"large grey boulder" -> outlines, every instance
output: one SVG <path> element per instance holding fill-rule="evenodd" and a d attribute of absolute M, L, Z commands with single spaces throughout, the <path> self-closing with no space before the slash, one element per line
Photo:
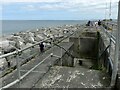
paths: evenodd
<path fill-rule="evenodd" d="M 5 58 L 1 58 L 0 61 L 0 71 L 5 71 L 3 70 L 7 69 L 8 64 L 7 63 L 6 59 Z"/>
<path fill-rule="evenodd" d="M 15 45 L 15 42 L 10 41 L 6 40 L 2 41 L 0 43 L 0 48 L 3 50 L 4 54 L 15 51 L 16 49 L 14 45 Z"/>
<path fill-rule="evenodd" d="M 27 32 L 25 37 L 24 38 L 25 42 L 28 43 L 35 43 L 34 37 L 34 33 L 30 32 Z"/>
<path fill-rule="evenodd" d="M 46 39 L 42 36 L 44 35 L 36 35 L 35 37 L 35 41 L 39 42 L 40 41 Z"/>

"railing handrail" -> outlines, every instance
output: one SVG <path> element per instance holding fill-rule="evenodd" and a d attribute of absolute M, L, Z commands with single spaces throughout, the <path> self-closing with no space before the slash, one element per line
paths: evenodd
<path fill-rule="evenodd" d="M 40 43 L 51 39 L 52 38 L 48 38 L 44 40 L 43 40 L 32 45 L 27 47 L 20 50 L 17 49 L 17 50 L 6 54 L 0 55 L 0 59 L 3 58 L 8 57 L 8 56 L 16 54 L 26 50 L 39 44 Z M 66 37 L 70 37 L 69 36 L 74 34 L 76 32 L 74 32 Z"/>
<path fill-rule="evenodd" d="M 109 44 L 103 51 L 99 57 L 98 56 L 99 60 L 100 60 L 100 59 L 103 55 L 108 49 L 110 46 Z"/>
<path fill-rule="evenodd" d="M 70 53 L 63 47 L 57 44 L 53 43 L 54 45 L 62 49 L 69 55 L 73 58 L 75 57 Z"/>
<path fill-rule="evenodd" d="M 114 36 L 110 33 L 104 28 L 103 29 L 104 31 L 110 40 L 110 46 L 112 41 L 113 42 L 115 46 L 115 50 L 114 59 L 112 59 L 110 54 L 111 50 L 109 48 L 109 58 L 108 58 L 110 62 L 112 69 L 111 81 L 110 86 L 113 86 L 111 87 L 115 86 L 115 85 L 117 74 L 118 60 L 118 55 L 116 54 L 119 54 L 118 50 L 119 52 L 118 41 L 119 43 L 118 39 L 119 40 L 117 35 L 115 39 L 115 36 Z M 112 28 L 113 30 L 113 27 Z"/>
<path fill-rule="evenodd" d="M 39 63 L 36 65 L 26 73 L 18 79 L 18 78 L 14 81 L 10 83 L 5 86 L 4 85 L 1 89 L 0 87 L 0 90 L 6 88 L 8 88 L 16 84 L 17 83 L 18 83 L 23 79 L 37 67 L 44 62 L 47 58 L 51 56 L 51 54 L 49 55 Z M 43 40 L 32 45 L 23 49 L 19 50 L 6 54 L 0 56 L 0 58 L 4 58 L 9 56 L 12 55 L 17 54 L 25 50 L 35 46 L 42 42 L 47 41 L 45 40 L 50 40 L 52 38 L 48 38 L 44 40 Z M 74 32 L 66 37 L 64 38 L 66 38 L 74 34 L 76 32 Z"/>
<path fill-rule="evenodd" d="M 116 40 L 115 36 L 110 33 L 103 27 L 102 28 L 106 34 L 107 36 L 108 34 L 108 36 L 115 45 L 116 41 Z"/>
<path fill-rule="evenodd" d="M 0 58 L 4 58 L 9 56 L 12 55 L 19 53 L 26 50 L 39 44 L 40 43 L 50 39 L 51 38 L 46 38 L 48 39 L 43 40 L 32 45 L 27 47 L 20 50 L 19 50 L 12 52 L 6 54 L 0 55 Z"/>
<path fill-rule="evenodd" d="M 103 23 L 109 24 L 115 26 L 117 26 L 117 24 L 112 22 L 105 22 Z"/>
<path fill-rule="evenodd" d="M 23 79 L 36 68 L 41 64 L 48 58 L 52 55 L 50 54 L 45 58 L 41 61 L 41 62 L 36 65 L 26 73 L 22 76 L 21 75 L 20 79 L 17 79 L 11 83 L 6 85 L 7 86 L 5 86 L 1 88 L 0 89 L 0 90 L 11 87 L 12 86 L 19 82 Z"/>

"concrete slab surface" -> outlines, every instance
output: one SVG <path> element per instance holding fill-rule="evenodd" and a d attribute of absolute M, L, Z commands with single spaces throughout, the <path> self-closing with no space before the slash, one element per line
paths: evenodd
<path fill-rule="evenodd" d="M 50 71 L 36 84 L 35 88 L 99 88 L 108 87 L 110 82 L 109 81 L 110 78 L 109 77 L 106 73 L 96 70 L 92 70 L 85 68 L 67 67 L 56 66 L 52 67 Z"/>

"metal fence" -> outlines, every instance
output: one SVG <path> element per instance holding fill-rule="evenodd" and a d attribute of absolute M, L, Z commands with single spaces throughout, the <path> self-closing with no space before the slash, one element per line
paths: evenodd
<path fill-rule="evenodd" d="M 35 47 L 39 45 L 39 43 L 44 42 L 48 40 L 49 40 L 51 39 L 48 39 L 38 42 L 35 44 L 21 50 L 19 50 L 6 54 L 0 56 L 0 60 L 1 58 L 5 58 L 13 55 L 14 56 L 16 57 L 16 63 L 17 67 L 16 65 L 17 71 L 17 76 L 16 80 L 0 88 L 0 90 L 6 88 L 8 88 L 16 84 L 17 82 L 19 84 L 22 79 L 23 79 L 29 74 L 36 68 L 41 64 L 48 58 L 52 55 L 52 53 L 50 54 L 40 62 L 28 71 L 28 72 L 21 76 L 20 69 L 21 65 L 20 60 L 19 56 L 20 58 L 21 53 L 27 50 L 34 48 L 35 50 Z M 116 39 L 114 35 L 112 34 L 114 33 L 108 32 L 110 31 L 104 28 L 101 29 L 106 33 L 106 34 L 109 38 L 109 46 L 110 44 L 109 50 L 109 54 L 110 58 L 109 56 L 110 61 L 113 61 L 110 63 L 114 63 L 114 62 L 110 54 L 112 53 L 110 53 L 111 51 L 111 47 L 112 45 L 116 45 Z M 112 29 L 113 31 L 113 27 L 114 29 L 117 25 L 112 24 Z M 64 38 L 66 38 L 72 35 L 73 34 L 75 33 L 72 33 L 72 34 L 66 37 Z M 34 54 L 36 53 L 34 53 L 33 52 L 33 49 L 32 52 L 33 54 L 32 54 L 31 58 L 33 55 L 34 57 L 33 53 Z M 30 57 L 30 56 L 28 54 L 28 57 Z M 116 59 L 115 56 L 114 59 Z M 62 48 L 61 51 L 62 53 Z M 35 52 L 37 53 L 39 52 Z"/>
<path fill-rule="evenodd" d="M 0 60 L 2 58 L 7 58 L 11 56 L 14 56 L 16 60 L 16 66 L 17 72 L 17 76 L 16 80 L 12 82 L 7 85 L 4 86 L 0 88 L 0 90 L 6 88 L 8 88 L 12 86 L 17 83 L 18 83 L 30 73 L 38 66 L 42 63 L 48 58 L 51 56 L 49 55 L 39 63 L 36 65 L 26 73 L 22 76 L 21 75 L 20 70 L 21 64 L 24 62 L 21 62 L 26 60 L 24 58 L 22 61 L 22 58 L 20 59 L 21 54 L 25 52 L 24 51 L 32 49 L 31 52 L 32 52 L 31 56 L 27 55 L 23 57 L 28 57 L 26 59 L 34 56 L 40 51 L 38 50 L 40 49 L 36 48 L 41 42 L 44 42 L 51 39 L 47 39 L 42 41 L 36 43 L 36 44 L 29 46 L 21 50 L 17 50 L 13 52 L 6 54 L 0 56 Z"/>
<path fill-rule="evenodd" d="M 116 37 L 118 36 L 116 36 L 118 28 L 117 24 L 109 22 L 104 22 L 104 25 L 108 26 L 106 27 L 108 28 L 102 27 L 103 32 L 106 33 L 107 37 L 108 35 L 109 40 L 109 44 L 110 46 L 108 52 L 109 50 L 108 54 L 109 52 L 109 59 L 108 57 L 109 61 L 112 61 L 110 62 L 112 65 L 112 71 L 111 82 L 111 86 L 114 86 L 115 84 L 117 73 L 117 65 L 118 67 L 117 63 L 118 64 L 116 60 L 118 60 L 119 50 L 120 49 L 116 46 L 120 46 L 116 44 L 119 44 L 115 42 L 117 42 L 117 38 Z"/>
<path fill-rule="evenodd" d="M 26 74 L 25 72 L 25 74 L 21 76 L 21 71 L 20 73 L 21 70 L 20 69 L 22 65 L 21 63 L 25 63 L 20 61 L 25 61 L 25 59 L 22 60 L 23 55 L 22 57 L 21 54 L 27 50 L 33 49 L 31 50 L 31 54 L 32 52 L 31 56 L 27 55 L 23 57 L 30 58 L 34 56 L 39 53 L 40 53 L 39 50 L 39 46 L 38 45 L 42 42 L 50 41 L 53 43 L 55 44 L 51 44 L 53 45 L 51 46 L 56 45 L 54 41 L 52 41 L 50 40 L 53 40 L 50 38 L 46 39 L 42 41 L 36 43 L 21 50 L 19 50 L 19 49 L 13 52 L 6 54 L 0 56 L 0 59 L 3 58 L 11 57 L 12 56 L 16 58 L 16 63 L 17 75 L 16 79 L 8 84 L 3 86 L 3 84 L 0 88 L 0 90 L 11 87 L 12 86 L 18 83 L 18 86 L 21 86 L 19 85 L 22 79 L 23 79 L 35 69 L 40 65 L 48 58 L 51 56 L 59 57 L 55 55 L 53 55 L 53 53 L 50 54 L 46 57 L 40 62 L 33 67 L 29 70 L 28 70 Z M 65 39 L 74 34 L 76 32 L 72 32 L 72 33 L 66 36 L 59 40 L 58 41 L 57 43 L 60 42 Z M 61 55 L 62 53 L 62 49 L 64 49 L 60 47 L 61 49 Z"/>

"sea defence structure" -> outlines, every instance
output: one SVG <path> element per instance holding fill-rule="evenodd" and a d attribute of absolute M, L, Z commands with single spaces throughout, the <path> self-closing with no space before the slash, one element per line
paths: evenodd
<path fill-rule="evenodd" d="M 30 88 L 28 89 L 37 88 L 63 88 L 67 89 L 72 88 L 93 88 L 112 89 L 116 89 L 120 90 L 120 61 L 119 59 L 118 69 L 115 80 L 112 79 L 113 72 L 114 68 L 115 50 L 116 38 L 111 33 L 112 31 L 106 29 L 102 26 L 93 26 L 77 25 L 75 30 L 72 31 L 72 33 L 68 33 L 70 31 L 66 31 L 67 33 L 64 38 L 64 36 L 55 40 L 51 38 L 47 38 L 46 40 L 40 41 L 43 42 L 49 42 L 50 40 L 51 46 L 48 48 L 42 53 L 39 52 L 39 47 L 37 47 L 40 42 L 35 43 L 35 44 L 32 45 L 22 50 L 17 50 L 9 54 L 9 53 L 0 56 L 0 58 L 3 58 L 11 56 L 15 57 L 16 63 L 14 67 L 10 69 L 3 72 L 2 73 L 1 79 L 2 83 L 1 89 L 10 88 Z M 32 56 L 31 57 L 27 59 L 27 58 L 22 59 L 21 56 L 24 57 L 23 51 L 28 50 L 29 50 L 32 49 Z M 116 28 L 117 27 L 113 25 L 112 30 Z M 113 81 L 115 81 L 115 83 L 113 86 Z"/>

